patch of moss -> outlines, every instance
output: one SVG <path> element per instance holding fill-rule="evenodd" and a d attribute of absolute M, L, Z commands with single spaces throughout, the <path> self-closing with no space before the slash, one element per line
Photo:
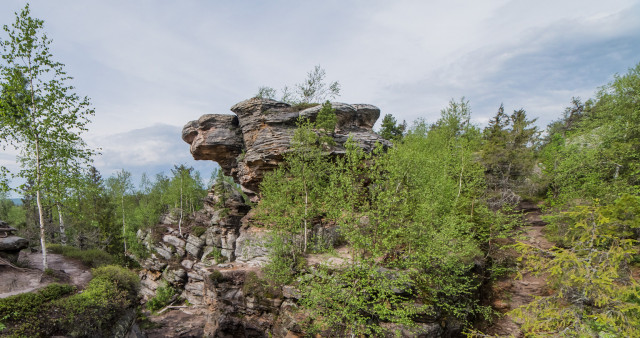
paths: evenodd
<path fill-rule="evenodd" d="M 209 276 L 209 279 L 215 284 L 224 282 L 226 279 L 224 275 L 218 270 L 213 270 Z"/>
<path fill-rule="evenodd" d="M 197 237 L 199 237 L 205 233 L 206 232 L 206 228 L 201 226 L 193 226 L 195 227 L 191 228 L 191 234 Z"/>
<path fill-rule="evenodd" d="M 290 107 L 291 111 L 297 112 L 313 107 L 320 105 L 319 103 L 299 103 L 295 104 Z"/>

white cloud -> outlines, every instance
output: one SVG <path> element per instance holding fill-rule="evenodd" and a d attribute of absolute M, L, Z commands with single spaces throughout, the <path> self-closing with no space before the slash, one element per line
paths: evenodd
<path fill-rule="evenodd" d="M 102 147 L 104 155 L 96 161 L 105 168 L 130 167 L 155 169 L 189 159 L 188 146 L 179 139 L 180 126 L 207 113 L 227 113 L 232 105 L 255 94 L 259 86 L 268 85 L 276 88 L 300 82 L 314 65 L 320 64 L 326 69 L 328 80 L 339 80 L 344 90 L 340 101 L 370 103 L 409 122 L 420 116 L 433 121 L 451 98 L 468 97 L 478 122 L 486 121 L 503 101 L 507 109 L 524 108 L 542 123 L 550 122 L 576 94 L 585 98 L 617 72 L 623 72 L 640 60 L 640 7 L 638 1 L 620 0 L 598 1 L 527 0 L 455 1 L 336 1 L 306 2 L 281 0 L 266 2 L 252 1 L 234 2 L 194 0 L 175 2 L 159 1 L 30 0 L 33 14 L 45 20 L 45 28 L 54 42 L 52 53 L 64 63 L 79 93 L 91 97 L 97 112 L 89 136 L 91 143 Z M 12 23 L 14 11 L 19 11 L 26 0 L 5 0 L 0 5 L 0 23 Z"/>

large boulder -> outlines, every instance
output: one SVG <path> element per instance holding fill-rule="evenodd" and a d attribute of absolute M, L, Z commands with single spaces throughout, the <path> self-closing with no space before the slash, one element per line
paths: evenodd
<path fill-rule="evenodd" d="M 29 241 L 21 237 L 14 235 L 16 229 L 9 226 L 9 224 L 1 220 L 0 221 L 0 257 L 8 260 L 13 263 L 16 263 L 21 250 L 27 248 L 29 245 Z"/>
<path fill-rule="evenodd" d="M 283 160 L 283 155 L 290 149 L 298 118 L 302 116 L 314 121 L 321 108 L 319 105 L 299 111 L 286 103 L 268 99 L 254 98 L 235 104 L 230 110 L 237 116 L 214 114 L 203 115 L 200 119 L 186 123 L 182 133 L 183 140 L 190 144 L 191 152 L 195 160 L 212 160 L 218 162 L 225 174 L 234 178 L 242 187 L 249 197 L 255 198 L 259 190 L 259 185 L 265 173 L 277 167 Z M 372 131 L 373 126 L 380 115 L 380 110 L 375 106 L 364 104 L 331 103 L 337 117 L 337 124 L 333 134 L 336 145 L 328 152 L 334 156 L 345 153 L 344 145 L 350 136 L 366 151 L 371 151 L 377 142 L 389 147 L 388 142 Z"/>

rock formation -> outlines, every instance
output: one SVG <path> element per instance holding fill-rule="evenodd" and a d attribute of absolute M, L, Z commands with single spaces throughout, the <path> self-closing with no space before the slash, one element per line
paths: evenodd
<path fill-rule="evenodd" d="M 0 221 L 0 258 L 8 259 L 12 263 L 16 263 L 18 259 L 19 254 L 21 250 L 27 248 L 29 244 L 28 240 L 21 237 L 15 236 L 13 233 L 17 230 L 7 225 L 9 224 L 1 220 Z"/>
<path fill-rule="evenodd" d="M 299 116 L 314 121 L 321 108 L 320 104 L 303 110 L 298 110 L 286 103 L 267 99 L 253 98 L 234 105 L 231 110 L 235 115 L 208 114 L 186 124 L 182 132 L 182 139 L 189 144 L 191 152 L 195 160 L 212 160 L 218 162 L 226 176 L 232 176 L 237 183 L 241 184 L 244 192 L 253 199 L 259 191 L 259 185 L 265 173 L 277 167 L 283 161 L 283 156 L 289 149 Z M 377 142 L 389 147 L 388 142 L 372 131 L 373 127 L 381 112 L 377 107 L 366 104 L 331 103 L 338 120 L 333 135 L 336 144 L 329 152 L 334 155 L 345 153 L 344 145 L 350 135 L 365 151 L 371 151 Z"/>
<path fill-rule="evenodd" d="M 256 337 L 267 337 L 267 331 L 280 337 L 296 330 L 292 312 L 295 308 L 296 292 L 284 292 L 277 290 L 265 290 L 263 285 L 259 282 L 260 268 L 267 260 L 267 244 L 270 236 L 267 230 L 250 227 L 247 223 L 249 208 L 244 202 L 243 197 L 229 184 L 223 184 L 213 188 L 205 199 L 205 207 L 189 218 L 183 226 L 183 236 L 179 234 L 176 220 L 170 215 L 161 218 L 163 223 L 152 229 L 138 232 L 138 240 L 145 245 L 150 254 L 148 258 L 141 260 L 141 294 L 145 301 L 155 296 L 157 289 L 163 285 L 169 285 L 179 291 L 181 298 L 188 300 L 190 304 L 206 308 L 206 325 L 204 329 L 205 336 L 212 337 L 237 336 Z"/>

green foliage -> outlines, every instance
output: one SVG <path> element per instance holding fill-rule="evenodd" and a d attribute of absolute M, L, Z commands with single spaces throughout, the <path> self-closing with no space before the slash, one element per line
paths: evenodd
<path fill-rule="evenodd" d="M 406 129 L 406 122 L 401 123 L 403 124 L 398 124 L 395 118 L 390 114 L 386 114 L 382 121 L 380 131 L 379 129 L 378 134 L 387 140 L 395 142 L 401 140 Z"/>
<path fill-rule="evenodd" d="M 523 243 L 518 243 L 517 248 L 523 255 L 524 268 L 530 271 L 547 274 L 549 284 L 556 292 L 550 296 L 538 298 L 524 307 L 515 310 L 511 313 L 525 322 L 521 328 L 530 335 L 598 336 L 620 336 L 631 337 L 640 335 L 640 286 L 630 273 L 629 266 L 633 256 L 637 254 L 636 241 L 628 238 L 629 230 L 637 229 L 638 223 L 635 213 L 640 205 L 638 197 L 624 196 L 611 206 L 602 206 L 597 203 L 591 206 L 576 207 L 562 216 L 565 223 L 566 248 L 555 247 L 549 252 L 544 252 Z"/>
<path fill-rule="evenodd" d="M 97 267 L 112 264 L 116 261 L 110 254 L 101 250 L 97 249 L 82 250 L 75 247 L 56 244 L 48 244 L 47 248 L 51 253 L 60 254 L 66 257 L 80 260 L 81 262 L 90 267 Z"/>
<path fill-rule="evenodd" d="M 311 333 L 320 332 L 333 336 L 358 336 L 362 335 L 381 336 L 384 332 L 379 322 L 392 322 L 401 324 L 411 327 L 413 323 L 412 318 L 420 314 L 433 314 L 428 306 L 421 305 L 408 302 L 411 292 L 411 281 L 406 274 L 401 272 L 380 270 L 375 264 L 360 264 L 347 267 L 339 274 L 322 267 L 311 276 L 306 276 L 301 285 L 301 292 L 305 295 L 300 301 L 315 319 L 310 328 Z"/>
<path fill-rule="evenodd" d="M 132 306 L 136 303 L 137 282 L 133 280 L 138 276 L 122 267 L 108 266 L 92 270 L 97 273 L 83 292 L 58 300 L 52 304 L 66 315 L 58 320 L 60 327 L 72 336 L 91 336 L 108 334 L 114 322 L 123 314 L 124 310 Z"/>
<path fill-rule="evenodd" d="M 155 297 L 151 298 L 146 304 L 147 309 L 153 312 L 157 311 L 163 308 L 169 304 L 178 292 L 178 291 L 169 284 L 165 283 L 156 289 L 156 293 Z"/>
<path fill-rule="evenodd" d="M 215 263 L 217 263 L 217 264 L 226 262 L 227 258 L 228 257 L 223 256 L 222 253 L 221 249 L 217 247 L 213 247 L 212 251 L 208 254 L 208 256 L 214 259 Z"/>
<path fill-rule="evenodd" d="M 272 265 L 266 268 L 267 274 L 280 281 L 288 280 L 286 276 L 297 270 L 301 255 L 307 252 L 309 246 L 309 235 L 314 219 L 320 218 L 330 210 L 327 200 L 329 196 L 329 178 L 334 167 L 322 152 L 334 143 L 330 135 L 334 130 L 337 119 L 330 103 L 326 102 L 318 113 L 314 122 L 304 119 L 300 119 L 292 141 L 292 151 L 285 156 L 286 165 L 266 175 L 261 187 L 262 200 L 257 209 L 256 218 L 273 225 L 278 238 L 271 243 Z"/>
<path fill-rule="evenodd" d="M 69 285 L 51 284 L 36 293 L 27 293 L 2 299 L 0 299 L 0 316 L 7 329 L 2 333 L 12 337 L 46 337 L 58 334 L 73 336 L 108 336 L 112 326 L 125 310 L 136 304 L 138 279 L 135 273 L 118 266 L 105 266 L 92 270 L 93 277 L 86 288 L 80 293 L 71 294 L 76 290 L 74 286 Z"/>
<path fill-rule="evenodd" d="M 92 274 L 94 279 L 104 279 L 113 283 L 120 289 L 128 292 L 130 296 L 135 296 L 138 290 L 140 281 L 138 276 L 131 270 L 115 265 L 107 265 L 92 269 Z"/>
<path fill-rule="evenodd" d="M 292 92 L 287 85 L 281 91 L 281 101 L 294 105 L 307 105 L 332 99 L 340 95 L 340 85 L 337 81 L 329 83 L 325 83 L 326 72 L 320 65 L 316 65 L 313 70 L 307 73 L 307 78 L 301 83 L 294 85 L 294 89 Z M 271 87 L 264 86 L 259 88 L 258 92 L 254 97 L 268 99 L 275 99 L 277 91 Z"/>
<path fill-rule="evenodd" d="M 0 137 L 3 149 L 9 145 L 19 150 L 22 170 L 17 173 L 19 177 L 32 182 L 31 187 L 35 192 L 38 209 L 43 259 L 43 267 L 47 267 L 45 240 L 45 221 L 42 198 L 43 192 L 48 189 L 49 195 L 60 206 L 68 191 L 78 168 L 87 163 L 94 152 L 87 147 L 81 137 L 94 113 L 87 98 L 81 98 L 73 92 L 74 87 L 68 84 L 71 79 L 63 69 L 63 64 L 53 60 L 53 56 L 50 52 L 51 41 L 43 31 L 43 21 L 30 16 L 30 9 L 28 3 L 21 12 L 16 14 L 16 21 L 10 26 L 4 25 L 7 40 L 0 40 L 2 50 L 0 107 Z M 64 227 L 61 222 L 61 237 L 65 240 Z M 5 174 L 7 169 L 3 167 L 0 173 Z"/>
<path fill-rule="evenodd" d="M 269 298 L 282 297 L 281 292 L 279 286 L 274 286 L 273 281 L 260 278 L 256 272 L 250 271 L 245 274 L 243 286 L 243 294 L 248 297 L 253 297 L 259 300 Z"/>
<path fill-rule="evenodd" d="M 608 204 L 624 193 L 638 194 L 640 182 L 640 119 L 640 66 L 640 63 L 623 75 L 616 75 L 611 83 L 603 87 L 597 94 L 595 100 L 590 100 L 583 104 L 578 100 L 574 99 L 571 106 L 567 110 L 562 120 L 553 123 L 549 129 L 549 135 L 542 150 L 542 156 L 546 174 L 550 177 L 549 191 L 550 201 L 557 205 L 578 199 L 598 198 Z"/>
<path fill-rule="evenodd" d="M 191 228 L 191 235 L 198 237 L 199 237 L 205 233 L 206 232 L 206 228 L 201 226 L 195 226 Z"/>
<path fill-rule="evenodd" d="M 346 156 L 335 158 L 326 156 L 315 125 L 303 120 L 296 131 L 294 151 L 288 154 L 286 165 L 266 176 L 261 189 L 263 195 L 257 213 L 260 220 L 271 226 L 274 235 L 270 245 L 270 263 L 264 269 L 268 279 L 278 283 L 301 282 L 301 302 L 311 314 L 311 327 L 319 331 L 330 330 L 332 335 L 380 335 L 384 332 L 382 322 L 392 322 L 410 327 L 415 316 L 437 313 L 468 323 L 474 316 L 488 314 L 489 310 L 479 304 L 477 295 L 483 276 L 474 271 L 474 262 L 483 258 L 491 240 L 503 235 L 511 221 L 492 213 L 483 202 L 484 186 L 484 167 L 475 160 L 481 145 L 481 133 L 469 123 L 470 111 L 467 102 L 453 102 L 442 113 L 442 118 L 434 125 L 419 123 L 393 148 L 384 153 L 381 146 L 371 154 L 366 154 L 350 139 L 346 144 Z M 350 262 L 340 266 L 307 268 L 302 264 L 308 248 L 304 246 L 305 236 L 312 223 L 336 224 L 351 253 Z M 489 215 L 493 220 L 482 219 Z"/>
<path fill-rule="evenodd" d="M 501 105 L 495 117 L 489 121 L 489 125 L 484 129 L 483 134 L 482 161 L 486 169 L 486 177 L 490 203 L 493 209 L 497 209 L 506 204 L 516 205 L 524 194 L 531 195 L 532 189 L 535 195 L 535 188 L 527 190 L 527 187 L 531 188 L 531 174 L 535 166 L 535 147 L 538 142 L 539 133 L 534 124 L 536 119 L 528 120 L 524 109 L 514 111 L 510 116 L 503 112 L 505 108 Z"/>
<path fill-rule="evenodd" d="M 222 273 L 218 270 L 213 270 L 209 276 L 209 278 L 212 282 L 217 283 L 221 283 L 225 281 L 226 279 Z"/>
<path fill-rule="evenodd" d="M 68 295 L 76 290 L 74 286 L 53 283 L 38 292 L 22 294 L 5 298 L 0 300 L 0 320 L 5 327 L 5 331 L 0 331 L 5 335 L 12 337 L 24 337 L 28 336 L 35 337 L 45 336 L 49 332 L 53 332 L 55 328 L 52 318 L 48 318 L 41 314 L 50 312 L 51 302 Z"/>

